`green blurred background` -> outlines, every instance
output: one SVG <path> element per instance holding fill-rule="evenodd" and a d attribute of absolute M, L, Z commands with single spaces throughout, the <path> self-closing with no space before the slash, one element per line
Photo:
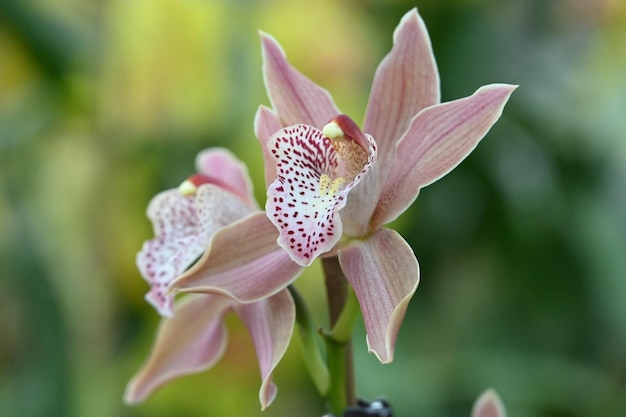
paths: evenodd
<path fill-rule="evenodd" d="M 195 153 L 208 146 L 227 146 L 249 165 L 260 203 L 264 201 L 262 160 L 253 132 L 253 116 L 259 103 L 268 103 L 262 80 L 258 28 L 277 36 L 295 66 L 332 92 L 340 108 L 361 123 L 375 66 L 391 47 L 391 34 L 404 12 L 417 5 L 429 29 L 441 75 L 443 100 L 459 99 L 491 81 L 519 84 L 503 116 L 477 150 L 454 173 L 422 191 L 417 203 L 394 224 L 412 245 L 421 263 L 422 279 L 399 336 L 394 364 L 382 366 L 367 352 L 361 323 L 354 339 L 359 393 L 368 398 L 387 396 L 396 408 L 396 416 L 468 416 L 472 401 L 487 387 L 497 388 L 511 416 L 626 416 L 626 2 L 619 0 L 437 0 L 409 1 L 83 0 L 0 0 L 0 417 L 220 416 L 321 416 L 323 408 L 300 362 L 296 339 L 274 376 L 280 391 L 274 404 L 262 414 L 258 402 L 259 375 L 250 339 L 234 316 L 230 320 L 231 344 L 224 360 L 211 372 L 180 379 L 161 390 L 139 407 L 125 407 L 120 400 L 126 383 L 147 355 L 159 317 L 142 299 L 147 287 L 134 267 L 134 255 L 152 234 L 144 209 L 154 193 L 175 186 L 192 172 Z M 323 292 L 317 264 L 299 282 L 323 323 Z"/>

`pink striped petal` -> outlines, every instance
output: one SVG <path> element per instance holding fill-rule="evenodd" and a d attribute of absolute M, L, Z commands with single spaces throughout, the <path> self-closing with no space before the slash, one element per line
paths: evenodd
<path fill-rule="evenodd" d="M 291 66 L 287 60 L 283 49 L 273 37 L 261 32 L 263 59 L 263 71 L 265 84 L 273 109 L 279 117 L 283 127 L 299 123 L 307 124 L 312 126 L 321 127 L 340 112 L 335 105 L 329 93 Z"/>
<path fill-rule="evenodd" d="M 382 228 L 364 240 L 353 240 L 347 248 L 339 250 L 339 260 L 343 271 L 354 289 L 360 304 L 367 333 L 368 348 L 384 364 L 392 361 L 397 335 L 409 302 L 417 288 L 419 280 L 419 266 L 412 249 L 396 231 Z"/>
<path fill-rule="evenodd" d="M 128 384 L 124 397 L 126 403 L 133 404 L 142 402 L 159 387 L 177 377 L 202 371 L 212 367 L 221 357 L 225 349 L 227 340 L 226 331 L 222 323 L 222 316 L 234 303 L 230 298 L 214 295 L 189 296 L 177 304 L 175 317 L 163 319 L 159 327 L 152 350 L 147 360 L 141 369 Z"/>
<path fill-rule="evenodd" d="M 271 297 L 252 304 L 239 304 L 235 309 L 246 326 L 253 339 L 260 367 L 262 379 L 262 384 L 259 395 L 262 409 L 270 405 L 276 395 L 277 389 L 272 380 L 272 372 L 284 355 L 291 339 L 295 321 L 295 308 L 293 300 L 286 289 Z"/>
<path fill-rule="evenodd" d="M 254 302 L 275 294 L 295 280 L 302 270 L 300 266 L 294 263 L 285 252 L 276 243 L 278 232 L 263 211 L 257 211 L 243 219 L 221 229 L 215 233 L 205 253 L 192 268 L 173 282 L 170 287 L 171 291 L 202 293 L 218 293 L 226 295 L 242 303 Z"/>
<path fill-rule="evenodd" d="M 277 178 L 267 190 L 266 214 L 280 232 L 278 243 L 291 257 L 297 263 L 304 266 L 310 265 L 317 256 L 332 249 L 342 236 L 342 223 L 337 212 L 344 207 L 347 195 L 374 163 L 376 156 L 376 144 L 371 136 L 365 137 L 353 121 L 343 115 L 334 126 L 340 137 L 331 139 L 315 128 L 307 125 L 295 125 L 281 130 L 269 140 L 268 147 L 276 161 L 277 171 Z"/>
<path fill-rule="evenodd" d="M 375 74 L 364 124 L 364 131 L 376 138 L 379 147 L 378 162 L 364 179 L 351 193 L 345 208 L 341 214 L 346 233 L 351 236 L 363 236 L 369 232 L 369 221 L 375 209 L 384 181 L 392 167 L 396 144 L 409 125 L 411 120 L 418 112 L 427 107 L 439 103 L 439 76 L 427 29 L 415 8 L 403 16 L 393 35 L 394 47 L 380 64 Z"/>
<path fill-rule="evenodd" d="M 506 417 L 506 410 L 500 398 L 494 389 L 489 389 L 480 396 L 474 405 L 471 416 L 474 417 Z"/>
<path fill-rule="evenodd" d="M 271 136 L 281 129 L 283 127 L 280 122 L 277 115 L 271 110 L 261 104 L 258 109 L 255 118 L 254 125 L 255 133 L 260 143 L 263 154 L 265 169 L 265 173 L 266 189 L 276 178 L 276 165 L 273 157 L 268 149 L 267 144 Z"/>
<path fill-rule="evenodd" d="M 383 59 L 376 72 L 370 96 L 363 130 L 375 137 L 379 146 L 380 160 L 386 162 L 388 154 L 393 152 L 396 143 L 408 127 L 412 118 L 421 110 L 432 105 L 439 103 L 439 76 L 427 30 L 415 7 L 405 14 L 394 32 L 393 39 L 394 44 L 390 53 Z"/>
<path fill-rule="evenodd" d="M 161 315 L 172 316 L 173 297 L 166 294 L 169 284 L 186 270 L 205 250 L 212 235 L 219 228 L 245 216 L 250 210 L 248 204 L 233 194 L 214 185 L 206 184 L 197 189 L 196 195 L 184 196 L 177 190 L 169 190 L 156 195 L 148 206 L 147 215 L 152 222 L 155 235 L 154 239 L 145 242 L 136 259 L 137 265 L 141 274 L 152 287 L 146 297 L 147 301 L 155 307 Z"/>
<path fill-rule="evenodd" d="M 254 199 L 252 183 L 246 166 L 228 150 L 224 148 L 211 148 L 201 151 L 196 158 L 196 167 L 199 173 L 209 176 L 218 180 L 223 184 L 225 189 L 232 192 L 248 203 L 254 209 L 258 207 Z"/>
<path fill-rule="evenodd" d="M 370 226 L 376 228 L 393 220 L 408 208 L 416 198 L 421 188 L 430 184 L 448 173 L 462 161 L 477 145 L 501 115 L 504 106 L 516 86 L 501 84 L 493 84 L 479 88 L 472 96 L 428 108 L 419 113 L 413 120 L 409 128 L 398 144 L 392 171 L 387 179 Z"/>

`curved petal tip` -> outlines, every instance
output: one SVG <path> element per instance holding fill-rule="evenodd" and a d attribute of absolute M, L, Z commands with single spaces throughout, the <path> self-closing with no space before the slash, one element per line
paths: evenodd
<path fill-rule="evenodd" d="M 367 333 L 368 349 L 383 363 L 392 363 L 396 339 L 409 302 L 416 290 L 419 283 L 419 265 L 411 248 L 397 232 L 387 229 L 381 229 L 363 241 L 355 241 L 346 248 L 339 251 L 339 258 L 342 269 L 356 293 L 362 312 Z"/>
<path fill-rule="evenodd" d="M 478 398 L 473 407 L 471 417 L 506 417 L 506 411 L 503 403 L 496 391 L 493 389 L 488 389 Z"/>

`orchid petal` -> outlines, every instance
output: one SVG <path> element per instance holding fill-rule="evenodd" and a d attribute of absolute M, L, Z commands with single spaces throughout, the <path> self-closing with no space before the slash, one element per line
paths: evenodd
<path fill-rule="evenodd" d="M 139 271 L 152 287 L 146 297 L 147 301 L 155 307 L 161 315 L 172 316 L 173 297 L 166 294 L 168 285 L 189 267 L 205 250 L 211 236 L 219 228 L 245 216 L 250 210 L 249 206 L 237 196 L 217 186 L 206 184 L 199 187 L 195 196 L 183 196 L 176 190 L 169 190 L 158 194 L 149 204 L 147 214 L 153 225 L 155 238 L 145 242 L 136 260 Z"/>
<path fill-rule="evenodd" d="M 263 211 L 257 211 L 238 221 L 217 231 L 211 240 L 205 253 L 190 269 L 170 285 L 170 291 L 202 293 L 218 293 L 226 295 L 242 303 L 248 303 L 260 300 L 278 292 L 295 280 L 302 270 L 300 266 L 294 263 L 284 251 L 276 243 L 278 232 Z"/>
<path fill-rule="evenodd" d="M 383 363 L 390 363 L 393 359 L 395 342 L 409 302 L 419 283 L 419 266 L 412 249 L 396 231 L 382 228 L 364 240 L 354 240 L 346 248 L 339 250 L 339 259 L 342 270 L 354 289 L 360 304 L 366 328 L 368 348 Z"/>
<path fill-rule="evenodd" d="M 342 215 L 344 221 L 346 233 L 352 236 L 362 236 L 368 232 L 369 221 L 375 209 L 384 182 L 392 166 L 395 146 L 415 115 L 424 108 L 439 103 L 439 76 L 427 29 L 416 9 L 412 9 L 403 16 L 393 35 L 394 45 L 389 54 L 383 59 L 376 72 L 371 91 L 363 130 L 375 138 L 379 147 L 378 162 L 369 173 L 350 195 Z"/>
<path fill-rule="evenodd" d="M 279 116 L 283 126 L 301 123 L 317 127 L 321 127 L 340 112 L 335 105 L 329 93 L 291 66 L 287 60 L 283 49 L 273 37 L 265 33 L 261 33 L 263 57 L 263 71 L 265 84 L 273 108 Z"/>
<path fill-rule="evenodd" d="M 270 405 L 276 395 L 277 389 L 272 380 L 272 372 L 284 355 L 291 339 L 295 321 L 295 306 L 290 294 L 286 289 L 273 296 L 255 303 L 238 305 L 235 309 L 243 321 L 252 337 L 257 355 L 262 377 L 262 384 L 259 395 L 260 401 L 263 409 Z"/>
<path fill-rule="evenodd" d="M 265 169 L 265 175 L 266 189 L 276 178 L 276 164 L 274 159 L 268 149 L 267 144 L 271 136 L 283 127 L 280 122 L 277 115 L 270 109 L 262 105 L 261 105 L 257 111 L 254 123 L 255 129 L 255 133 L 260 143 L 263 154 Z"/>
<path fill-rule="evenodd" d="M 273 136 L 268 143 L 268 148 L 276 160 L 277 168 L 277 178 L 267 190 L 266 214 L 280 232 L 278 243 L 291 257 L 297 263 L 304 266 L 310 265 L 317 256 L 332 249 L 342 236 L 342 222 L 337 212 L 344 207 L 347 195 L 374 163 L 376 156 L 376 145 L 371 136 L 360 138 L 368 147 L 367 151 L 355 141 L 342 139 L 336 143 L 314 127 L 300 124 L 283 129 Z"/>
<path fill-rule="evenodd" d="M 473 407 L 471 417 L 506 417 L 506 410 L 500 398 L 494 389 L 489 389 L 480 396 Z"/>
<path fill-rule="evenodd" d="M 160 386 L 179 376 L 200 372 L 213 366 L 222 356 L 226 346 L 227 338 L 226 331 L 222 322 L 222 314 L 235 303 L 228 298 L 215 295 L 189 296 L 176 305 L 176 314 L 171 318 L 164 318 L 159 327 L 152 350 L 147 360 L 141 369 L 128 384 L 124 397 L 126 403 L 132 404 L 142 402 Z"/>
<path fill-rule="evenodd" d="M 374 136 L 379 146 L 380 159 L 385 161 L 388 154 L 393 152 L 396 143 L 408 127 L 412 118 L 421 110 L 432 105 L 439 103 L 439 77 L 428 33 L 424 23 L 415 8 L 405 14 L 394 32 L 393 39 L 394 44 L 390 53 L 383 59 L 376 72 L 368 104 L 364 125 L 364 131 Z"/>
<path fill-rule="evenodd" d="M 233 192 L 245 201 L 256 210 L 257 206 L 254 199 L 252 183 L 246 166 L 228 150 L 224 148 L 210 148 L 199 153 L 196 158 L 196 167 L 199 172 L 213 178 L 217 178 L 227 186 L 227 190 Z"/>
<path fill-rule="evenodd" d="M 501 84 L 493 84 L 479 88 L 472 96 L 430 107 L 419 113 L 413 120 L 408 130 L 398 142 L 396 156 L 391 173 L 387 179 L 371 223 L 373 229 L 393 220 L 410 206 L 416 198 L 421 188 L 434 182 L 448 173 L 462 161 L 477 145 L 500 116 L 504 106 L 516 86 Z"/>

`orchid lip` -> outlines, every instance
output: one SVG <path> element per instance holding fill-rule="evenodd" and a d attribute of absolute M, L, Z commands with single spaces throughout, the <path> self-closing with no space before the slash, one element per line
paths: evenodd
<path fill-rule="evenodd" d="M 275 133 L 267 142 L 268 153 L 275 159 L 277 178 L 268 189 L 268 198 L 266 206 L 268 217 L 280 232 L 277 242 L 291 257 L 297 264 L 308 265 L 318 256 L 332 249 L 342 234 L 341 220 L 337 212 L 345 206 L 348 193 L 368 171 L 376 160 L 376 145 L 373 137 L 364 135 L 356 123 L 346 115 L 337 115 L 321 130 L 307 124 L 300 124 L 287 127 Z"/>

